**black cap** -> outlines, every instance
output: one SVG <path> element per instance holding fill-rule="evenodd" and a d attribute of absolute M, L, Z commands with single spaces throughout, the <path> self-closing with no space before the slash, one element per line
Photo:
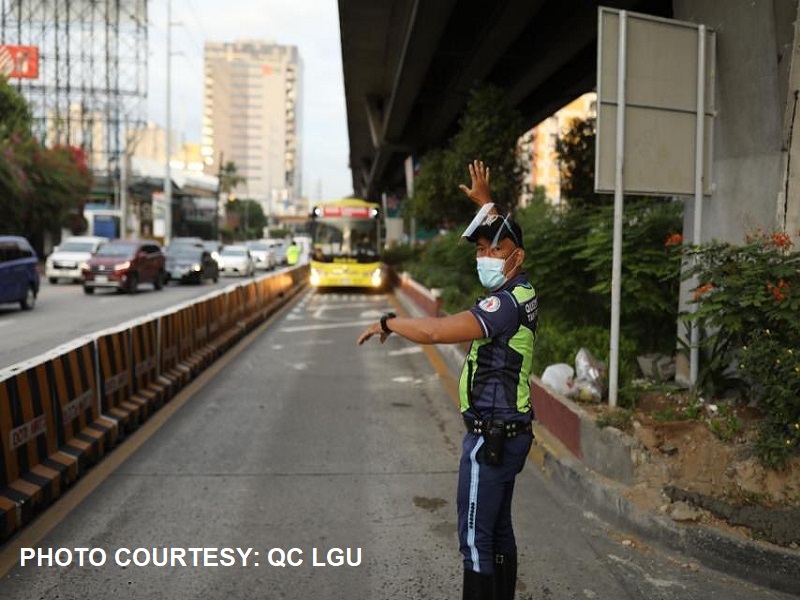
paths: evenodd
<path fill-rule="evenodd" d="M 482 223 L 475 228 L 469 235 L 465 236 L 467 240 L 474 243 L 480 238 L 484 238 L 494 243 L 502 239 L 507 238 L 511 239 L 518 247 L 524 249 L 522 231 L 520 226 L 509 217 L 504 217 L 497 214 L 490 214 L 485 217 Z"/>

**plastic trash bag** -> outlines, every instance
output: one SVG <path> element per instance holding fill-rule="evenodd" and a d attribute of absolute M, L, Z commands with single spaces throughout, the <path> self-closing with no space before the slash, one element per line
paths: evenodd
<path fill-rule="evenodd" d="M 569 397 L 574 396 L 574 370 L 570 365 L 563 363 L 558 363 L 547 366 L 541 378 L 542 383 L 557 393 Z"/>
<path fill-rule="evenodd" d="M 603 399 L 606 388 L 606 368 L 605 364 L 597 360 L 586 348 L 582 348 L 576 353 L 575 364 L 575 395 L 579 400 L 589 402 L 599 402 Z"/>

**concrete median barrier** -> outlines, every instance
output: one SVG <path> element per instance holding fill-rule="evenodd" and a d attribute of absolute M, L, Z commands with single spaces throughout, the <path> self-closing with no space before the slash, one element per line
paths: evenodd
<path fill-rule="evenodd" d="M 131 334 L 131 347 L 133 373 L 131 394 L 133 398 L 146 401 L 148 405 L 148 412 L 151 413 L 159 409 L 170 398 L 171 386 L 169 382 L 159 380 L 158 345 L 158 322 L 156 318 L 150 318 L 132 326 L 130 330 Z"/>
<path fill-rule="evenodd" d="M 190 367 L 183 363 L 180 351 L 181 347 L 180 330 L 180 315 L 174 311 L 162 313 L 158 317 L 159 326 L 160 364 L 160 376 L 170 382 L 174 395 L 192 380 L 192 372 Z"/>
<path fill-rule="evenodd" d="M 58 445 L 61 451 L 78 459 L 79 476 L 89 467 L 99 461 L 118 443 L 118 425 L 116 421 L 101 415 L 95 364 L 95 347 L 91 339 L 87 338 L 57 349 L 53 358 L 44 365 L 54 392 L 54 405 L 58 427 Z"/>
<path fill-rule="evenodd" d="M 100 401 L 102 413 L 119 421 L 121 435 L 133 431 L 149 416 L 150 408 L 148 402 L 142 399 L 132 397 L 131 392 L 130 330 L 126 328 L 102 332 L 95 337 L 98 364 Z"/>
<path fill-rule="evenodd" d="M 90 467 L 104 458 L 112 449 L 217 358 L 286 302 L 298 289 L 307 276 L 308 268 L 300 268 L 230 287 L 187 304 L 72 341 L 38 357 L 0 371 L 0 541 L 6 540 L 55 500 Z"/>

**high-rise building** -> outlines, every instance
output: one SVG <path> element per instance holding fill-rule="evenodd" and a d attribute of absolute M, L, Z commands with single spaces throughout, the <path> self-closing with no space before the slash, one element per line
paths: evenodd
<path fill-rule="evenodd" d="M 267 42 L 243 40 L 231 43 L 206 42 L 202 150 L 207 173 L 217 175 L 221 163 L 235 162 L 238 174 L 246 178 L 246 182 L 237 188 L 236 195 L 261 202 L 265 214 L 272 217 L 298 214 L 302 192 L 301 151 L 301 135 L 302 63 L 296 46 L 282 45 Z"/>
<path fill-rule="evenodd" d="M 520 155 L 525 171 L 526 183 L 531 191 L 537 187 L 542 187 L 548 202 L 557 205 L 561 204 L 561 167 L 557 152 L 557 141 L 573 124 L 576 119 L 596 118 L 596 93 L 589 92 L 574 100 L 524 134 L 519 141 Z M 521 206 L 527 205 L 530 196 L 521 198 Z"/>

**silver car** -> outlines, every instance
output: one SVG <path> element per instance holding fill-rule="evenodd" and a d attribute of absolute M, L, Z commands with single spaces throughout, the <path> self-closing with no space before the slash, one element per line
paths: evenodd
<path fill-rule="evenodd" d="M 45 263 L 45 275 L 51 284 L 55 284 L 61 279 L 66 279 L 79 284 L 82 280 L 82 266 L 98 249 L 102 245 L 109 241 L 107 237 L 91 236 L 75 236 L 66 238 L 60 245 L 55 247 Z"/>
<path fill-rule="evenodd" d="M 220 274 L 224 276 L 238 275 L 241 276 L 252 276 L 255 271 L 255 265 L 250 252 L 246 245 L 227 245 L 222 248 L 218 262 Z"/>
<path fill-rule="evenodd" d="M 275 253 L 266 241 L 255 241 L 246 243 L 254 262 L 256 269 L 268 270 L 273 269 L 276 265 Z"/>

